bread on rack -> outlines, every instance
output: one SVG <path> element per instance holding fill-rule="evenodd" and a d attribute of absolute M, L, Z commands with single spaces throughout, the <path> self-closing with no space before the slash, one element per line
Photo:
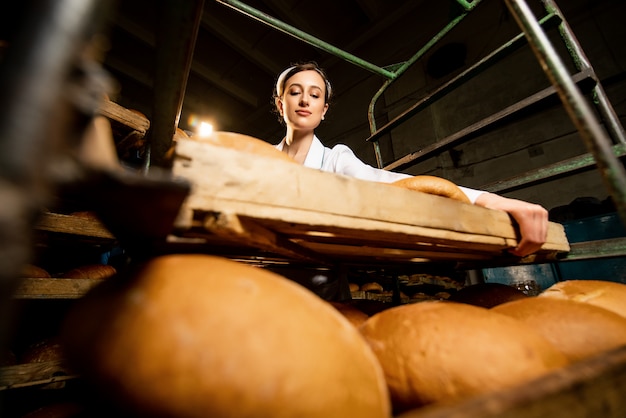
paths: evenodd
<path fill-rule="evenodd" d="M 462 288 L 453 293 L 448 300 L 458 302 L 479 306 L 486 308 L 491 308 L 500 304 L 529 297 L 520 290 L 508 285 L 500 283 L 479 283 Z"/>
<path fill-rule="evenodd" d="M 22 268 L 20 275 L 23 278 L 50 278 L 51 276 L 49 272 L 45 269 L 41 267 L 31 264 L 25 264 Z"/>
<path fill-rule="evenodd" d="M 395 413 L 429 404 L 451 401 L 512 386 L 537 377 L 568 364 L 567 358 L 542 336 L 523 322 L 485 308 L 459 303 L 443 301 L 428 301 L 419 303 L 402 305 L 388 309 L 372 316 L 359 328 L 376 354 L 384 370 Z"/>
<path fill-rule="evenodd" d="M 353 325 L 357 327 L 359 326 L 368 319 L 369 315 L 362 311 L 356 307 L 349 303 L 343 302 L 328 302 L 351 322 Z"/>
<path fill-rule="evenodd" d="M 617 282 L 597 280 L 569 280 L 556 283 L 544 291 L 539 296 L 543 297 L 563 299 L 568 299 L 595 305 L 609 310 L 626 317 L 626 284 Z"/>
<path fill-rule="evenodd" d="M 49 337 L 51 338 L 46 338 L 29 345 L 20 356 L 20 363 L 39 363 L 53 361 L 62 361 L 64 358 L 64 353 L 61 341 L 58 337 Z"/>
<path fill-rule="evenodd" d="M 73 268 L 67 271 L 60 276 L 62 278 L 87 279 L 95 280 L 106 279 L 111 277 L 117 273 L 116 268 L 110 265 L 102 264 L 90 264 Z"/>
<path fill-rule="evenodd" d="M 572 361 L 577 361 L 626 344 L 626 318 L 600 307 L 576 301 L 551 298 L 531 297 L 505 303 L 492 308 L 494 311 L 507 315 L 524 322 L 541 334 L 568 357 Z"/>
<path fill-rule="evenodd" d="M 399 180 L 391 183 L 391 185 L 425 193 L 441 196 L 467 203 L 471 203 L 469 199 L 457 185 L 450 181 L 439 177 L 426 175 L 419 175 Z"/>
<path fill-rule="evenodd" d="M 191 417 L 225 416 L 236 417 L 290 416 L 307 417 L 358 417 L 388 418 L 391 412 L 388 394 L 380 366 L 371 350 L 358 331 L 343 315 L 325 301 L 296 283 L 270 271 L 214 256 L 194 254 L 180 255 L 173 254 L 152 258 L 132 273 L 125 269 L 124 276 L 106 281 L 78 301 L 65 324 L 65 340 L 74 369 L 133 415 Z"/>
<path fill-rule="evenodd" d="M 295 163 L 293 159 L 286 154 L 267 142 L 254 137 L 237 133 L 220 131 L 216 131 L 207 136 L 192 136 L 191 139 L 223 147 L 229 148 L 259 156 L 267 157 Z"/>
<path fill-rule="evenodd" d="M 376 282 L 370 282 L 368 283 L 364 283 L 360 288 L 361 291 L 376 293 L 382 293 L 384 290 L 383 286 Z"/>

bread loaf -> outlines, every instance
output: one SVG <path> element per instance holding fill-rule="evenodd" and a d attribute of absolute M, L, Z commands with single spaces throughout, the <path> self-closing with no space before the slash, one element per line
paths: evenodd
<path fill-rule="evenodd" d="M 58 338 L 55 337 L 51 338 L 46 338 L 28 346 L 20 356 L 20 363 L 39 363 L 53 361 L 61 361 L 64 357 L 64 351 L 61 342 Z"/>
<path fill-rule="evenodd" d="M 290 162 L 296 162 L 292 158 L 272 145 L 260 139 L 246 135 L 230 132 L 216 131 L 206 137 L 191 137 L 201 142 L 206 142 L 215 145 L 233 149 L 255 155 L 268 157 Z"/>
<path fill-rule="evenodd" d="M 509 285 L 498 283 L 480 283 L 462 288 L 448 298 L 448 300 L 463 303 L 469 304 L 486 308 L 490 308 L 503 303 L 528 297 L 521 291 Z"/>
<path fill-rule="evenodd" d="M 428 301 L 419 303 L 403 305 L 388 309 L 370 317 L 360 328 L 363 335 L 375 352 L 385 373 L 395 413 L 433 403 L 455 400 L 515 385 L 536 377 L 567 364 L 567 358 L 530 327 L 522 322 L 490 310 L 466 304 L 443 301 Z"/>
<path fill-rule="evenodd" d="M 382 293 L 384 289 L 379 283 L 375 282 L 369 282 L 371 283 L 366 283 L 361 286 L 359 290 L 369 292 L 376 293 Z"/>
<path fill-rule="evenodd" d="M 336 309 L 350 321 L 353 325 L 357 327 L 367 320 L 369 316 L 364 312 L 349 303 L 339 302 L 330 302 L 332 306 Z"/>
<path fill-rule="evenodd" d="M 466 203 L 471 203 L 469 199 L 457 185 L 450 181 L 436 176 L 420 175 L 403 179 L 390 183 L 391 185 L 430 194 L 446 197 Z"/>
<path fill-rule="evenodd" d="M 50 278 L 51 276 L 49 272 L 43 268 L 35 265 L 27 264 L 22 267 L 21 276 L 23 278 Z"/>
<path fill-rule="evenodd" d="M 563 299 L 568 299 L 595 305 L 614 312 L 622 316 L 626 317 L 626 284 L 616 282 L 596 280 L 569 280 L 556 283 L 538 296 L 545 297 Z"/>
<path fill-rule="evenodd" d="M 92 264 L 90 265 L 86 265 L 74 268 L 62 274 L 61 277 L 62 278 L 90 279 L 94 280 L 105 279 L 111 277 L 117 273 L 116 268 L 110 265 L 100 264 Z"/>
<path fill-rule="evenodd" d="M 128 411 L 141 416 L 210 417 L 390 417 L 390 403 L 381 368 L 371 350 L 352 324 L 328 303 L 294 282 L 267 270 L 208 255 L 166 255 L 150 260 L 129 275 L 104 282 L 79 301 L 67 318 L 64 335 L 70 357 L 77 371 Z"/>
<path fill-rule="evenodd" d="M 542 335 L 561 351 L 572 361 L 577 361 L 626 344 L 626 318 L 602 308 L 576 301 L 547 298 L 532 297 L 510 302 L 494 307 L 494 311 L 511 316 L 526 323 Z"/>

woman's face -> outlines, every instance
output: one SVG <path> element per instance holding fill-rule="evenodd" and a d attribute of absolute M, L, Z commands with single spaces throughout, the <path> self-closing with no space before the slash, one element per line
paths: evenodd
<path fill-rule="evenodd" d="M 328 104 L 325 101 L 325 83 L 321 75 L 313 70 L 307 70 L 298 72 L 285 81 L 284 93 L 278 102 L 278 107 L 281 114 L 287 125 L 293 129 L 302 130 L 313 130 L 318 126 L 328 108 Z"/>

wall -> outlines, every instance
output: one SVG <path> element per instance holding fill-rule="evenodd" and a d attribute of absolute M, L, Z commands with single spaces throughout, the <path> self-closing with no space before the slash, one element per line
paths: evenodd
<path fill-rule="evenodd" d="M 527 115 L 509 124 L 491 130 L 436 157 L 403 170 L 412 174 L 426 173 L 442 176 L 463 185 L 475 188 L 586 153 L 586 148 L 565 111 L 557 101 L 555 105 Z M 380 142 L 385 163 L 429 145 L 465 127 L 550 85 L 529 47 L 524 47 L 446 96 L 391 133 L 391 140 L 384 139 Z M 623 45 L 626 34 L 622 19 L 626 14 L 626 1 L 586 1 L 578 0 L 559 3 L 601 81 L 623 124 L 626 119 L 626 51 Z M 439 44 L 461 43 L 467 47 L 467 66 L 520 32 L 502 2 L 487 2 L 486 6 L 476 18 L 471 16 Z M 590 196 L 605 200 L 608 193 L 597 170 L 593 169 L 510 192 L 505 195 L 539 203 L 548 208 L 564 205 L 581 196 Z M 427 72 L 428 55 L 392 85 L 377 108 L 384 108 L 384 114 L 377 114 L 382 120 L 395 117 L 428 92 L 459 72 L 463 67 L 445 77 L 436 79 Z M 348 143 L 360 157 L 375 165 L 372 147 L 363 141 L 368 132 L 335 137 L 333 141 Z M 571 72 L 575 71 L 554 29 L 549 34 Z M 354 97 L 369 103 L 370 97 Z"/>

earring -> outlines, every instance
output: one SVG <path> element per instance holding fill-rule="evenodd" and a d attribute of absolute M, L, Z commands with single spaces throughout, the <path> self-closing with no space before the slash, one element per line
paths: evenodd
<path fill-rule="evenodd" d="M 321 120 L 324 120 L 325 118 L 325 116 L 322 116 Z"/>

